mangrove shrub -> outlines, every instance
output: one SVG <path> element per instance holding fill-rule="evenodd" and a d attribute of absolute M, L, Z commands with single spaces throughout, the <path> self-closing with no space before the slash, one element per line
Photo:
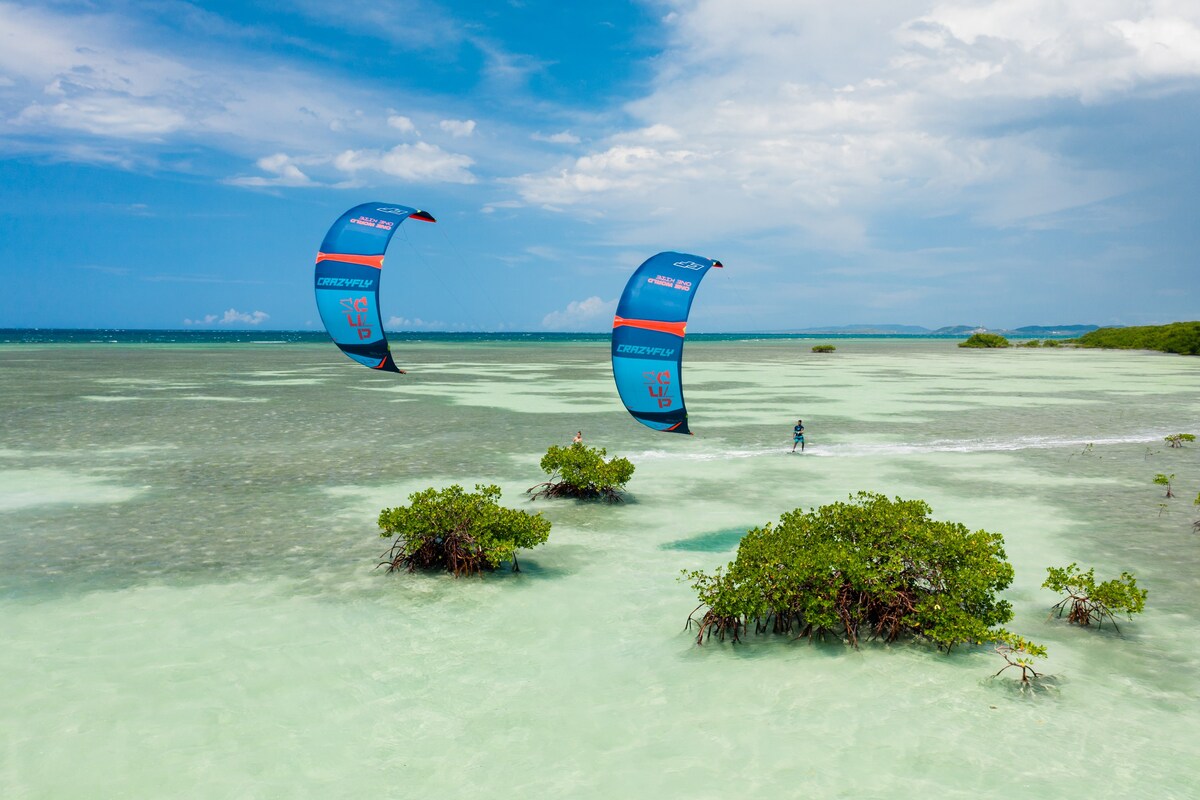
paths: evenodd
<path fill-rule="evenodd" d="M 1115 613 L 1125 613 L 1130 620 L 1133 614 L 1144 610 L 1147 590 L 1137 588 L 1135 577 L 1131 573 L 1123 572 L 1120 577 L 1097 584 L 1094 577 L 1094 567 L 1083 573 L 1074 562 L 1066 567 L 1047 567 L 1048 577 L 1042 587 L 1067 595 L 1051 608 L 1060 618 L 1065 610 L 1068 614 L 1068 621 L 1084 627 L 1096 621 L 1100 627 L 1107 618 L 1116 628 Z"/>
<path fill-rule="evenodd" d="M 927 503 L 862 492 L 843 501 L 805 512 L 798 508 L 781 516 L 780 522 L 751 530 L 743 537 L 734 561 L 710 574 L 698 571 L 686 573 L 702 604 L 689 616 L 688 625 L 697 624 L 697 642 L 728 635 L 736 642 L 753 625 L 755 633 L 797 633 L 801 636 L 838 636 L 854 646 L 864 637 L 891 642 L 902 636 L 921 638 L 948 650 L 956 644 L 996 641 L 1000 632 L 991 629 L 1011 619 L 1011 605 L 995 595 L 1012 583 L 1013 570 L 1004 553 L 1002 536 L 980 530 L 971 533 L 963 524 L 933 520 Z"/>
<path fill-rule="evenodd" d="M 387 566 L 389 572 L 404 568 L 411 572 L 417 569 L 446 569 L 457 577 L 494 570 L 504 562 L 511 562 L 513 571 L 519 571 L 516 555 L 517 548 L 531 548 L 547 541 L 551 523 L 540 515 L 502 507 L 496 502 L 502 493 L 497 486 L 477 484 L 475 493 L 468 493 L 458 484 L 442 490 L 428 489 L 409 495 L 410 505 L 382 510 L 378 520 L 382 538 L 396 538 L 379 566 Z"/>
<path fill-rule="evenodd" d="M 605 499 L 612 503 L 622 500 L 620 493 L 633 475 L 635 467 L 627 458 L 616 457 L 606 461 L 607 450 L 603 448 L 591 448 L 577 442 L 567 447 L 552 445 L 540 461 L 541 470 L 550 476 L 550 480 L 530 488 L 526 493 L 532 493 L 534 499 L 541 497 L 570 497 L 582 499 Z"/>
<path fill-rule="evenodd" d="M 1194 442 L 1196 438 L 1195 435 L 1187 433 L 1176 433 L 1178 434 L 1169 435 L 1163 438 L 1171 448 L 1182 448 L 1185 442 Z"/>
<path fill-rule="evenodd" d="M 1010 346 L 1009 341 L 1002 335 L 990 333 L 976 333 L 971 335 L 968 339 L 958 344 L 959 347 L 968 348 L 1006 348 Z"/>
<path fill-rule="evenodd" d="M 811 348 L 812 352 L 817 353 L 831 353 L 837 349 L 834 345 L 824 344 L 822 345 L 815 345 Z"/>
<path fill-rule="evenodd" d="M 1086 333 L 1076 340 L 1077 345 L 1081 347 L 1158 350 L 1163 352 L 1190 355 L 1200 355 L 1200 321 L 1171 323 L 1159 326 L 1140 326 L 1117 328 L 1102 328 Z"/>

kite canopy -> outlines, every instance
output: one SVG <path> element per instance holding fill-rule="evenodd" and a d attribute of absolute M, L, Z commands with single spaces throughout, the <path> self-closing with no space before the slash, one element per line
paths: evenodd
<path fill-rule="evenodd" d="M 408 218 L 431 222 L 436 221 L 429 213 L 405 206 L 382 203 L 366 203 L 347 210 L 330 228 L 317 255 L 315 269 L 315 291 L 318 310 L 330 337 L 348 357 L 370 368 L 403 373 L 394 362 L 384 333 L 379 303 L 379 289 L 384 253 L 397 227 Z"/>
<path fill-rule="evenodd" d="M 614 318 L 611 349 L 614 379 L 621 398 L 630 414 L 641 423 L 655 430 L 689 434 L 680 376 L 683 344 L 688 316 L 697 286 L 710 268 L 723 266 L 720 262 L 699 256 L 674 252 L 662 252 L 648 259 L 632 275 L 621 297 Z"/>

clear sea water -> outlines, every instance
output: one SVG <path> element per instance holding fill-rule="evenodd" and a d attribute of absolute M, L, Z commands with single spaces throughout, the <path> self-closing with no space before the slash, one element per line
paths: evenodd
<path fill-rule="evenodd" d="M 650 797 L 655 798 L 1195 797 L 1200 733 L 1200 538 L 1190 523 L 1200 517 L 1200 444 L 1170 450 L 1163 435 L 1200 430 L 1200 359 L 1152 353 L 1062 349 L 960 350 L 952 339 L 702 337 L 687 344 L 684 380 L 695 438 L 657 434 L 634 423 L 618 405 L 603 337 L 442 337 L 395 344 L 408 376 L 380 375 L 352 364 L 327 343 L 286 336 L 211 337 L 90 332 L 9 339 L 0 346 L 0 779 L 4 798 Z M 711 569 L 732 559 L 740 532 L 793 508 L 833 502 L 861 489 L 927 500 L 936 516 L 1003 534 L 1015 571 L 1012 629 L 1048 646 L 1053 689 L 1030 696 L 997 671 L 1003 662 L 986 648 L 941 654 L 918 644 L 848 646 L 768 637 L 699 647 L 682 627 L 697 601 L 680 570 Z M 416 490 L 451 484 L 498 483 L 507 505 L 543 512 L 553 523 L 549 544 L 521 555 L 522 572 L 461 581 L 438 575 L 384 574 L 375 517 Z M 526 500 L 542 452 L 583 429 L 585 441 L 637 464 L 625 505 Z M 1046 617 L 1057 596 L 1040 587 L 1046 567 L 1077 561 L 1106 579 L 1129 569 L 1149 591 L 1147 612 L 1113 630 L 1082 630 Z M 809 451 L 791 456 L 790 428 L 803 416 Z M 1152 481 L 1156 473 L 1174 474 L 1174 500 Z M 816 340 L 836 343 L 835 354 L 812 354 Z"/>

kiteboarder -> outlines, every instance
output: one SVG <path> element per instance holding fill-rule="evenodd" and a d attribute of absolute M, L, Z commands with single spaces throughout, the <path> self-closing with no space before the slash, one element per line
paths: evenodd
<path fill-rule="evenodd" d="M 576 435 L 573 437 L 572 444 L 582 444 L 582 432 L 578 431 Z"/>
<path fill-rule="evenodd" d="M 802 422 L 799 418 L 793 430 L 793 447 L 791 452 L 795 452 L 796 446 L 798 443 L 803 454 L 805 443 L 804 432 L 805 428 Z"/>

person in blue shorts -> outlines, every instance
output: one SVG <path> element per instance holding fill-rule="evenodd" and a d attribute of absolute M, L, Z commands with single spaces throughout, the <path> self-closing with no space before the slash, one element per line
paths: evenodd
<path fill-rule="evenodd" d="M 792 451 L 794 454 L 797 443 L 800 447 L 802 453 L 805 445 L 804 431 L 805 429 L 802 420 L 798 419 L 796 425 L 794 426 L 793 445 Z"/>

